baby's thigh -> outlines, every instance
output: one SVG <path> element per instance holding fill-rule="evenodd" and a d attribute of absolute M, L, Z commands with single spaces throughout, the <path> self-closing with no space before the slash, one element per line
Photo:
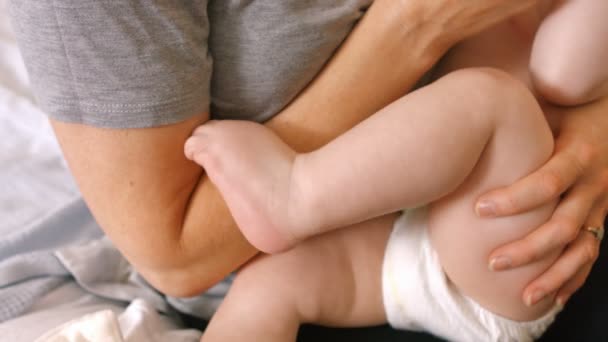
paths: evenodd
<path fill-rule="evenodd" d="M 448 277 L 462 292 L 490 311 L 515 320 L 529 320 L 539 317 L 552 305 L 550 298 L 531 308 L 525 305 L 522 297 L 525 286 L 547 269 L 557 256 L 558 252 L 533 264 L 504 272 L 494 272 L 488 269 L 489 255 L 495 248 L 523 237 L 547 221 L 554 209 L 556 200 L 522 214 L 501 218 L 479 218 L 474 211 L 476 199 L 487 191 L 511 184 L 536 170 L 548 160 L 553 150 L 553 137 L 538 105 L 522 84 L 520 89 L 510 90 L 506 87 L 503 92 L 495 94 L 497 102 L 508 100 L 511 104 L 510 110 L 497 115 L 498 121 L 496 131 L 472 172 L 456 191 L 430 205 L 429 224 L 431 242 Z M 506 106 L 496 106 L 500 110 Z"/>
<path fill-rule="evenodd" d="M 397 215 L 391 214 L 354 225 L 312 238 L 281 254 L 267 255 L 258 258 L 242 269 L 237 276 L 231 290 L 246 291 L 256 298 L 272 298 L 284 305 L 292 305 L 302 322 L 344 327 L 381 324 L 386 322 L 383 305 L 381 276 L 384 253 L 388 239 Z"/>

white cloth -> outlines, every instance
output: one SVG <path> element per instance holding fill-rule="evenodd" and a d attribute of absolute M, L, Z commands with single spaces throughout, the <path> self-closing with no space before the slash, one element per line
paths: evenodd
<path fill-rule="evenodd" d="M 556 307 L 537 320 L 526 322 L 517 322 L 492 313 L 461 293 L 447 278 L 431 245 L 427 230 L 427 211 L 424 207 L 407 211 L 396 221 L 386 249 L 383 270 L 383 295 L 388 321 L 394 328 L 419 331 L 426 331 L 451 341 L 474 342 L 489 342 L 494 341 L 507 342 L 521 342 L 532 341 L 540 336 L 553 321 L 560 309 Z"/>
<path fill-rule="evenodd" d="M 201 332 L 192 329 L 188 330 L 180 329 L 169 319 L 158 314 L 155 309 L 142 300 L 134 300 L 124 312 L 118 315 L 112 310 L 107 309 L 88 314 L 64 324 L 48 332 L 34 342 L 96 342 L 100 341 L 107 342 L 162 342 L 166 341 L 179 342 L 194 342 L 200 340 Z"/>

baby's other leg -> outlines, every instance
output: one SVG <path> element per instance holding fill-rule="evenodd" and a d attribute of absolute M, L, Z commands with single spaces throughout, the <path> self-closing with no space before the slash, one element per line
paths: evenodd
<path fill-rule="evenodd" d="M 608 69 L 605 64 L 608 59 L 608 22 L 605 17 L 608 12 L 608 0 L 556 0 L 552 9 L 541 25 L 536 35 L 530 63 L 530 68 L 535 86 L 544 99 L 560 105 L 580 105 L 591 101 L 608 94 Z"/>
<path fill-rule="evenodd" d="M 254 341 L 275 342 L 295 341 L 300 323 L 316 323 L 328 326 L 347 327 L 382 324 L 386 322 L 382 297 L 381 272 L 385 246 L 397 215 L 390 215 L 313 238 L 284 253 L 260 257 L 241 270 L 227 296 L 205 331 L 202 342 Z"/>
<path fill-rule="evenodd" d="M 520 215 L 494 219 L 480 219 L 474 212 L 475 200 L 482 194 L 492 189 L 508 185 L 534 171 L 548 160 L 553 150 L 553 137 L 542 112 L 529 90 L 520 83 L 506 77 L 501 80 L 504 86 L 493 88 L 500 91 L 489 95 L 503 110 L 493 113 L 497 119 L 496 128 L 473 171 L 462 185 L 454 192 L 432 204 L 429 214 L 429 223 L 432 243 L 438 254 L 441 263 L 450 280 L 465 294 L 491 311 L 515 320 L 529 320 L 539 317 L 553 304 L 551 296 L 532 307 L 525 306 L 522 297 L 525 286 L 550 266 L 561 251 L 556 251 L 553 255 L 527 266 L 503 272 L 494 272 L 488 269 L 488 257 L 491 251 L 505 243 L 519 239 L 545 222 L 552 214 L 557 200 Z M 446 158 L 439 153 L 436 158 Z"/>

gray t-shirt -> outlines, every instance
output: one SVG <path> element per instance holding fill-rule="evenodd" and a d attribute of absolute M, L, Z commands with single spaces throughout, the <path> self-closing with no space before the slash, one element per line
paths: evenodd
<path fill-rule="evenodd" d="M 215 118 L 245 119 L 263 121 L 278 113 L 315 77 L 359 20 L 372 0 L 71 0 L 10 0 L 10 12 L 37 99 L 44 110 L 57 120 L 113 128 L 151 127 L 178 122 L 194 115 L 210 111 Z"/>

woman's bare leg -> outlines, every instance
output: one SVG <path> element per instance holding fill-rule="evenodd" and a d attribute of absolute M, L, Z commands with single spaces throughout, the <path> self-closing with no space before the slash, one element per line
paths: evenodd
<path fill-rule="evenodd" d="M 313 238 L 284 253 L 270 256 L 263 256 L 251 262 L 238 274 L 230 291 L 205 331 L 202 342 L 254 341 L 277 342 L 295 341 L 300 323 L 314 323 L 330 326 L 348 327 L 381 324 L 386 322 L 382 297 L 381 272 L 385 246 L 396 216 L 389 215 Z"/>

